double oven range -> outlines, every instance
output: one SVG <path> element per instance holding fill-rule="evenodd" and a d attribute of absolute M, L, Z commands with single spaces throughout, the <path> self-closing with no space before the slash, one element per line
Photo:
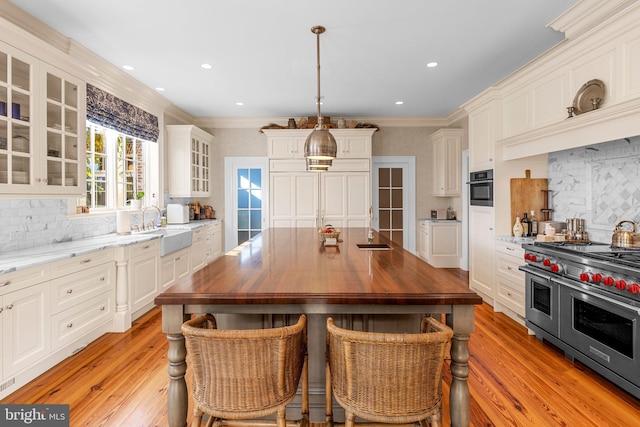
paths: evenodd
<path fill-rule="evenodd" d="M 563 350 L 566 356 L 573 360 L 578 360 L 636 397 L 640 397 L 640 250 L 634 249 L 613 248 L 603 243 L 536 242 L 524 245 L 526 265 L 519 268 L 526 273 L 526 326 L 534 332 L 538 338 L 546 340 Z"/>

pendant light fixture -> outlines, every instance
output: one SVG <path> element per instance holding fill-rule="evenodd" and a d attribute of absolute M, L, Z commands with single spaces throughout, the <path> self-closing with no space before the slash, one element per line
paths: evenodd
<path fill-rule="evenodd" d="M 304 150 L 308 170 L 326 170 L 332 163 L 332 159 L 336 157 L 337 149 L 337 145 L 335 139 L 323 122 L 320 107 L 321 102 L 320 89 L 320 35 L 327 30 L 321 26 L 315 26 L 311 28 L 311 32 L 316 34 L 317 42 L 317 97 L 316 101 L 317 109 L 317 125 L 305 141 Z"/>

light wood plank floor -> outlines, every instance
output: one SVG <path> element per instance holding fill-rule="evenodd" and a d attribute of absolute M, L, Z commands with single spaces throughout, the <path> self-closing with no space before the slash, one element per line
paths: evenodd
<path fill-rule="evenodd" d="M 557 349 L 528 335 L 525 328 L 485 304 L 476 308 L 475 331 L 470 340 L 470 383 L 472 426 L 599 426 L 640 426 L 640 401 L 580 364 L 573 364 Z M 167 425 L 166 408 L 167 381 L 166 340 L 161 331 L 161 312 L 157 307 L 137 321 L 132 329 L 122 334 L 107 334 L 76 355 L 66 360 L 3 400 L 2 403 L 65 403 L 71 406 L 71 426 L 133 426 L 146 427 Z M 449 425 L 448 400 L 450 377 L 447 373 L 444 387 L 444 425 Z M 466 275 L 458 270 L 454 275 L 460 280 L 465 280 Z"/>

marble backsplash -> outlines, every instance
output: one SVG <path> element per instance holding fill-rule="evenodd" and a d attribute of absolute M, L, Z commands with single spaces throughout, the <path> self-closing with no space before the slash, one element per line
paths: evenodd
<path fill-rule="evenodd" d="M 548 159 L 548 169 L 549 189 L 553 191 L 551 195 L 550 206 L 553 210 L 552 219 L 558 221 L 564 221 L 568 218 L 577 217 L 584 218 L 586 228 L 592 241 L 610 242 L 614 226 L 622 220 L 631 220 L 640 225 L 640 135 L 585 147 L 550 153 Z"/>
<path fill-rule="evenodd" d="M 102 215 L 68 215 L 68 203 L 76 199 L 0 199 L 0 254 L 3 253 L 66 241 L 88 238 L 116 232 L 116 218 L 115 213 Z M 191 199 L 183 198 L 169 198 L 167 193 L 165 200 L 169 203 L 189 203 Z M 140 213 L 131 213 L 131 225 L 141 223 L 141 217 Z M 153 210 L 145 212 L 150 218 L 157 218 L 157 213 Z"/>

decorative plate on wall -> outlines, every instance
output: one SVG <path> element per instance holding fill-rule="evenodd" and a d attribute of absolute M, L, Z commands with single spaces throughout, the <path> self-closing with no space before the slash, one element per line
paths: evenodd
<path fill-rule="evenodd" d="M 601 80 L 595 79 L 587 82 L 577 92 L 573 102 L 573 108 L 576 115 L 597 109 L 603 100 L 605 93 L 605 85 Z"/>

